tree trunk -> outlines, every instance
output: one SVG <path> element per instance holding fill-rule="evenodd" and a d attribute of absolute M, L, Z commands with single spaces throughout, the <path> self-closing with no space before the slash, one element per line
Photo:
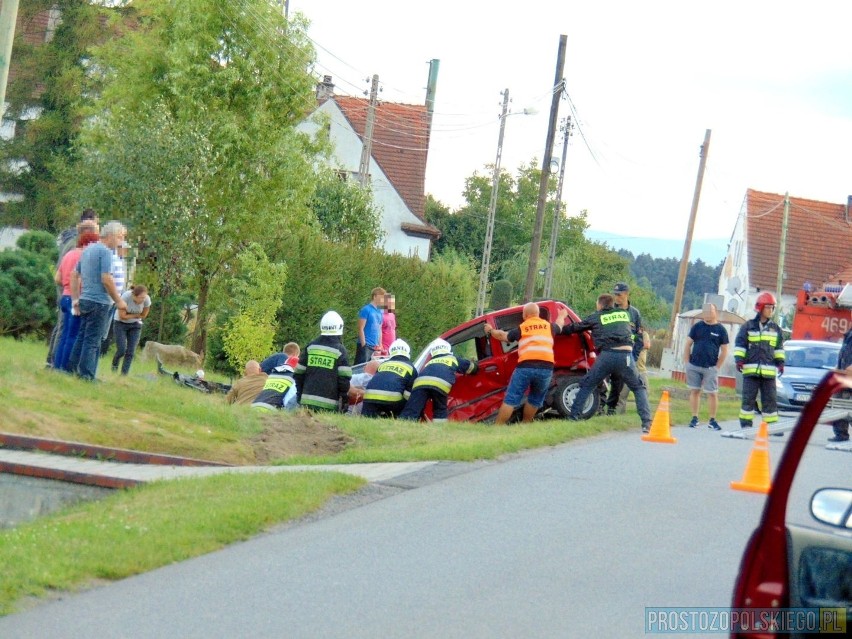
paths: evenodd
<path fill-rule="evenodd" d="M 199 354 L 204 354 L 206 347 L 207 325 L 206 310 L 206 306 L 209 294 L 209 281 L 205 278 L 201 278 L 196 314 L 196 322 L 193 331 L 191 343 L 191 350 Z"/>

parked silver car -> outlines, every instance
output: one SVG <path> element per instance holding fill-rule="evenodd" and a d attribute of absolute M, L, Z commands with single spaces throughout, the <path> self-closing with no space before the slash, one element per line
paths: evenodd
<path fill-rule="evenodd" d="M 836 368 L 841 344 L 827 341 L 809 340 L 789 340 L 784 344 L 785 356 L 785 373 L 776 379 L 778 409 L 785 410 L 799 411 L 811 399 L 812 393 L 827 371 Z"/>

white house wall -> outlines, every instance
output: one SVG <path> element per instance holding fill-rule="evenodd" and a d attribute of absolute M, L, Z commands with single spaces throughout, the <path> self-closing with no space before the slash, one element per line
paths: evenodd
<path fill-rule="evenodd" d="M 382 247 L 385 252 L 419 257 L 424 260 L 429 258 L 430 239 L 412 237 L 403 232 L 400 226 L 404 223 L 421 225 L 424 223 L 412 213 L 375 160 L 371 157 L 369 172 L 371 176 L 374 203 L 381 212 L 381 226 L 385 234 Z M 353 129 L 339 107 L 331 100 L 327 100 L 319 108 L 312 117 L 299 125 L 296 129 L 313 136 L 319 131 L 321 120 L 318 116 L 324 115 L 328 118 L 330 126 L 329 136 L 334 150 L 330 165 L 337 169 L 355 174 L 359 171 L 362 148 L 361 139 Z"/>
<path fill-rule="evenodd" d="M 738 217 L 725 260 L 720 273 L 718 294 L 724 297 L 723 309 L 749 319 L 755 314 L 754 305 L 757 297 L 760 293 L 750 281 L 748 267 L 748 248 L 746 240 L 747 234 L 747 210 L 748 202 L 744 199 L 740 213 Z M 778 295 L 773 286 L 767 290 L 775 295 L 779 305 L 778 312 L 781 317 L 785 316 L 789 311 L 795 308 L 796 302 L 796 295 Z"/>

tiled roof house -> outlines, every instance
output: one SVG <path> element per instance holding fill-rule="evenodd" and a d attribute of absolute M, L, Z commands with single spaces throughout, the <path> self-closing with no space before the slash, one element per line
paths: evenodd
<path fill-rule="evenodd" d="M 425 105 L 402 104 L 382 102 L 376 108 L 373 130 L 369 176 L 375 202 L 382 213 L 382 228 L 385 234 L 383 247 L 386 252 L 418 257 L 424 260 L 429 258 L 432 240 L 439 236 L 440 232 L 424 220 L 425 200 L 425 176 L 429 135 L 428 113 Z M 329 128 L 329 136 L 334 148 L 333 164 L 337 170 L 350 179 L 357 179 L 359 170 L 369 104 L 368 99 L 333 95 L 328 89 L 332 86 L 327 77 L 318 94 L 321 103 L 311 116 L 299 126 L 300 130 L 315 133 L 324 120 Z"/>
<path fill-rule="evenodd" d="M 757 293 L 768 290 L 779 298 L 782 315 L 795 306 L 797 292 L 807 283 L 819 288 L 826 283 L 848 283 L 852 278 L 852 195 L 843 205 L 794 197 L 790 197 L 783 257 L 783 270 L 782 291 L 778 291 L 778 273 L 781 255 L 782 231 L 786 196 L 749 189 L 746 194 L 721 273 L 719 283 L 719 294 L 724 297 L 724 309 L 748 318 L 754 314 L 753 306 Z"/>

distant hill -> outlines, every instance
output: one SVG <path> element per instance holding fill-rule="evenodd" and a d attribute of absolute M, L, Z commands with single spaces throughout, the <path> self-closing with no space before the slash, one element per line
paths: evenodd
<path fill-rule="evenodd" d="M 591 230 L 587 230 L 585 236 L 590 240 L 605 243 L 615 250 L 623 249 L 629 251 L 635 256 L 645 253 L 655 258 L 672 258 L 681 259 L 683 252 L 683 240 L 662 239 L 631 236 L 621 236 L 613 233 Z M 709 266 L 716 267 L 726 256 L 728 245 L 728 239 L 718 239 L 693 240 L 690 251 L 689 261 L 693 262 L 700 259 Z"/>

